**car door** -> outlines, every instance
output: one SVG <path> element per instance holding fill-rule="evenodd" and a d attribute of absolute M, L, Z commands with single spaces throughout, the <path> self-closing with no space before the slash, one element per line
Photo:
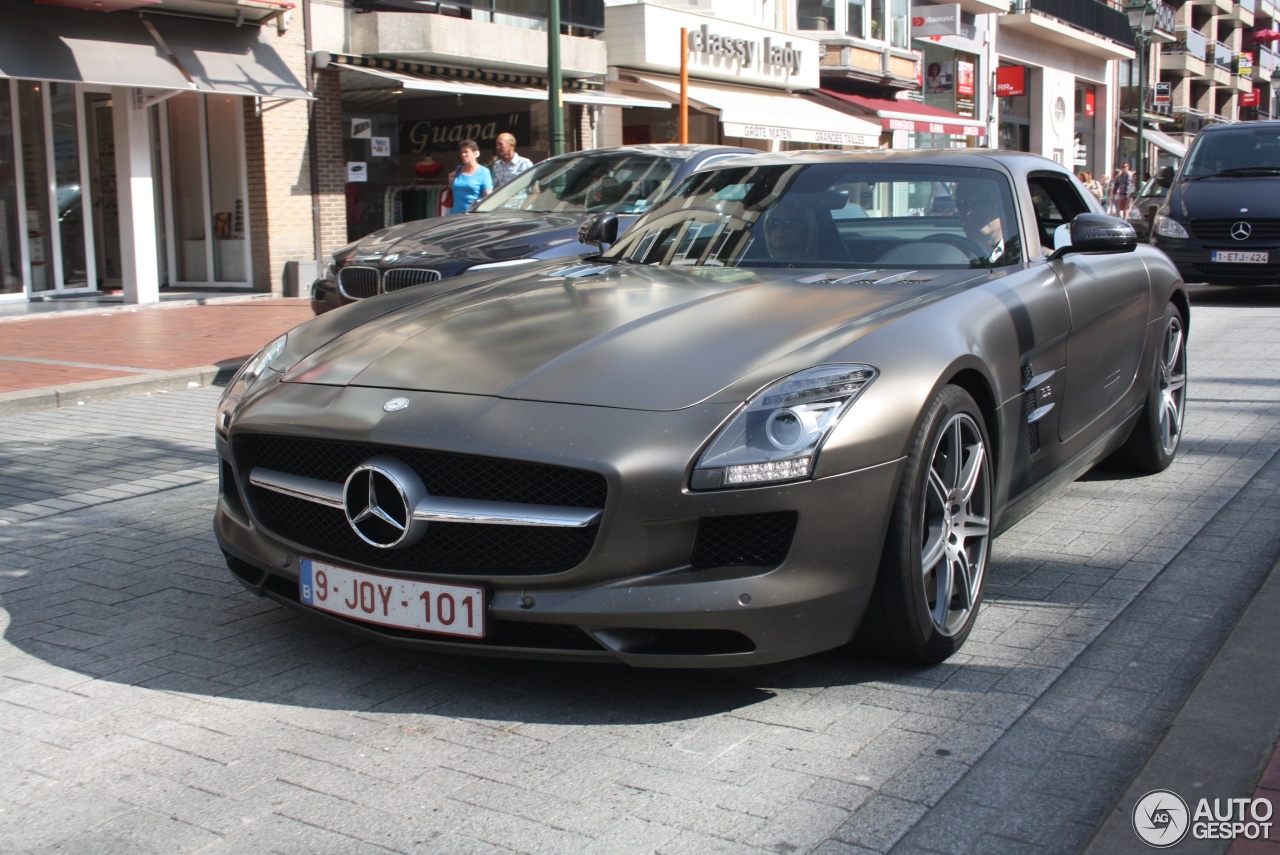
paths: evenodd
<path fill-rule="evenodd" d="M 1062 390 L 1062 410 L 1058 420 L 1059 440 L 1072 446 L 1068 454 L 1094 439 L 1113 420 L 1100 418 L 1123 399 L 1134 384 L 1143 351 L 1150 298 L 1149 278 L 1144 264 L 1135 253 L 1072 253 L 1050 264 L 1067 294 L 1070 317 L 1070 330 L 1066 344 L 1066 367 Z M 1047 172 L 1030 174 L 1028 181 L 1044 250 L 1051 251 L 1054 229 L 1090 208 L 1069 175 Z"/>

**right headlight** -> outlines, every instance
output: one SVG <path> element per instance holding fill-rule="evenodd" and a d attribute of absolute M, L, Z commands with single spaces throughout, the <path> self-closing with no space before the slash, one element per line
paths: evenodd
<path fill-rule="evenodd" d="M 837 422 L 879 373 L 874 367 L 861 364 L 821 365 L 784 378 L 753 396 L 719 432 L 699 459 L 691 480 L 692 489 L 736 488 L 808 478 L 821 445 Z"/>
<path fill-rule="evenodd" d="M 1188 239 L 1189 235 L 1183 225 L 1175 220 L 1164 214 L 1157 213 L 1155 219 L 1154 230 L 1157 235 L 1164 237 L 1178 239 Z"/>

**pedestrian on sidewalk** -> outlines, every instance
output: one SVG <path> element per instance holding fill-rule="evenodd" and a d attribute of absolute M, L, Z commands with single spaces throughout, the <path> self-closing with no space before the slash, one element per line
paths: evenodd
<path fill-rule="evenodd" d="M 532 161 L 516 153 L 516 139 L 513 134 L 504 132 L 497 137 L 495 144 L 497 157 L 492 166 L 494 190 L 502 186 L 518 175 L 532 167 Z"/>
<path fill-rule="evenodd" d="M 1135 176 L 1130 170 L 1130 166 L 1127 161 L 1121 163 L 1120 170 L 1112 179 L 1110 186 L 1110 195 L 1115 216 L 1122 218 L 1127 218 L 1128 212 L 1134 192 Z"/>

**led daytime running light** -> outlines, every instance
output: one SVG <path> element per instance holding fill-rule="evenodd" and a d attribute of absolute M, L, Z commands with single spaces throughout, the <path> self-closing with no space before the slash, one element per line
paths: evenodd
<path fill-rule="evenodd" d="M 788 480 L 807 477 L 810 471 L 811 457 L 797 458 L 797 459 L 748 464 L 732 465 L 725 468 L 724 481 L 725 485 L 733 485 Z"/>

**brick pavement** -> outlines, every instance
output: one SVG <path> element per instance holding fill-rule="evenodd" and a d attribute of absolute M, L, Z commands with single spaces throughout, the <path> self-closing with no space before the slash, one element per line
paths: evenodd
<path fill-rule="evenodd" d="M 207 378 L 194 373 L 190 381 L 204 386 L 219 369 L 232 369 L 269 340 L 312 316 L 307 298 L 271 300 L 250 300 L 200 305 L 155 305 L 143 308 L 114 306 L 95 312 L 85 311 L 0 318 L 0 413 L 21 411 L 17 405 L 35 400 L 29 393 L 58 387 L 77 390 L 111 381 L 121 394 L 135 393 L 149 385 L 161 389 L 162 374 L 178 380 L 167 388 L 184 388 L 189 384 L 184 373 L 205 371 Z"/>
<path fill-rule="evenodd" d="M 945 665 L 913 670 L 833 653 L 766 668 L 690 674 L 426 655 L 325 634 L 313 622 L 246 594 L 225 572 L 210 531 L 216 476 L 210 440 L 216 389 L 199 389 L 0 418 L 0 739 L 0 848 L 20 852 L 636 852 L 817 853 L 1073 852 L 1083 845 L 1166 727 L 1280 549 L 1280 308 L 1253 306 L 1244 324 L 1239 306 L 1197 304 L 1192 325 L 1192 402 L 1183 454 L 1168 472 L 1147 479 L 1095 474 L 1078 481 L 996 541 L 987 603 L 967 647 Z"/>

